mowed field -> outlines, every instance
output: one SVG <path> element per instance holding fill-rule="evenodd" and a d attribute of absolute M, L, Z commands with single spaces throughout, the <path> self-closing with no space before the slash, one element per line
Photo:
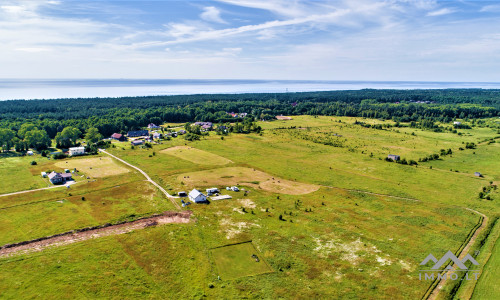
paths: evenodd
<path fill-rule="evenodd" d="M 376 299 L 399 298 L 416 299 L 424 294 L 431 282 L 418 280 L 419 263 L 431 252 L 436 256 L 459 249 L 480 217 L 466 208 L 473 208 L 488 215 L 491 220 L 499 215 L 499 190 L 491 190 L 492 200 L 479 199 L 478 193 L 500 175 L 497 167 L 498 143 L 481 143 L 484 139 L 498 136 L 495 128 L 478 128 L 463 130 L 464 134 L 438 133 L 407 128 L 373 129 L 354 124 L 355 118 L 294 116 L 293 120 L 259 123 L 265 129 L 262 134 L 230 135 L 223 139 L 213 134 L 193 143 L 177 138 L 154 145 L 153 149 L 121 147 L 119 143 L 110 152 L 141 168 L 170 192 L 236 185 L 244 187 L 245 192 L 220 191 L 234 197 L 229 200 L 212 201 L 209 205 L 189 205 L 196 222 L 153 227 L 118 236 L 87 241 L 31 254 L 0 259 L 0 294 L 13 299 L 21 289 L 25 297 L 82 298 L 238 298 L 363 298 Z M 34 196 L 49 195 L 41 207 L 56 220 L 51 223 L 48 217 L 35 215 L 34 210 L 41 210 L 26 197 L 18 195 L 0 198 L 0 206 L 13 210 L 1 222 L 6 226 L 4 243 L 14 242 L 19 233 L 7 233 L 18 227 L 19 232 L 27 232 L 21 239 L 42 234 L 51 234 L 84 224 L 95 224 L 170 209 L 168 202 L 133 169 L 128 172 L 81 181 L 70 190 L 34 192 Z M 215 255 L 225 258 L 218 265 L 213 252 L 218 247 L 251 240 L 256 253 L 272 272 L 254 269 L 256 262 L 245 260 L 252 249 L 246 248 Z M 412 166 L 386 162 L 382 159 L 389 153 L 412 159 L 439 152 L 441 148 L 451 148 L 454 153 L 439 160 Z M 459 150 L 463 142 L 474 142 L 480 145 L 475 149 Z M 207 158 L 219 159 L 227 163 L 205 164 Z M 473 177 L 473 170 L 485 173 L 483 178 Z M 485 289 L 489 284 L 480 281 L 476 289 Z M 323 144 L 339 139 L 342 146 Z M 385 122 L 365 119 L 366 123 L 381 124 Z M 496 252 L 490 258 L 490 262 L 500 258 Z M 31 211 L 36 217 L 32 220 L 27 219 Z M 175 148 L 176 155 L 165 154 Z M 28 231 L 37 225 L 41 230 Z M 24 210 L 15 207 L 25 205 Z"/>

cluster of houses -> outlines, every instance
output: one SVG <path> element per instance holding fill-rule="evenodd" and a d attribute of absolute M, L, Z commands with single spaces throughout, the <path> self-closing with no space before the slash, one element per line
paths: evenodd
<path fill-rule="evenodd" d="M 186 130 L 182 129 L 176 132 L 174 130 L 173 132 L 163 133 L 156 131 L 142 130 L 128 131 L 126 135 L 118 133 L 113 133 L 109 139 L 120 141 L 126 141 L 130 138 L 138 138 L 131 141 L 131 145 L 135 146 L 142 145 L 148 141 L 150 142 L 154 140 L 171 137 L 176 137 L 179 135 L 187 134 Z M 162 127 L 154 124 L 155 123 L 151 123 L 146 126 L 150 129 L 159 129 Z"/>
<path fill-rule="evenodd" d="M 200 126 L 202 131 L 209 131 L 213 129 L 213 123 L 211 122 L 196 122 L 192 125 L 195 126 Z"/>
<path fill-rule="evenodd" d="M 241 118 L 245 118 L 248 114 L 249 113 L 240 113 L 228 112 L 226 113 L 234 118 L 238 118 L 237 117 Z"/>

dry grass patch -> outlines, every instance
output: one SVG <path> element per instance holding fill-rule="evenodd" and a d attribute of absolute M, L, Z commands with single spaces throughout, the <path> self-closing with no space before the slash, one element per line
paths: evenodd
<path fill-rule="evenodd" d="M 224 165 L 233 162 L 228 159 L 218 155 L 188 146 L 176 146 L 160 151 L 160 153 L 164 153 L 186 160 L 197 164 L 210 165 Z"/>
<path fill-rule="evenodd" d="M 122 174 L 129 172 L 131 171 L 125 167 L 120 165 L 111 158 L 109 157 L 93 157 L 95 158 L 73 159 L 62 161 L 55 163 L 55 166 L 59 167 L 63 169 L 71 169 L 76 168 L 79 172 L 91 177 L 96 178 Z"/>
<path fill-rule="evenodd" d="M 220 186 L 225 186 L 240 185 L 249 186 L 255 188 L 259 188 L 270 192 L 293 195 L 307 194 L 315 191 L 319 189 L 319 186 L 310 184 L 287 180 L 272 176 L 262 171 L 244 167 L 229 167 L 223 168 L 188 173 L 178 176 L 178 180 L 183 182 L 190 187 L 205 186 L 209 185 Z"/>

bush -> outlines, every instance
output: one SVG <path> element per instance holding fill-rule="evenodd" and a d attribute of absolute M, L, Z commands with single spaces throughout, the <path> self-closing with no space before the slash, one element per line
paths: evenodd
<path fill-rule="evenodd" d="M 59 153 L 56 153 L 52 156 L 54 160 L 55 159 L 63 159 L 68 157 L 67 155 L 61 152 L 57 152 Z"/>
<path fill-rule="evenodd" d="M 35 161 L 31 161 L 30 164 L 33 165 L 37 165 L 37 162 Z"/>

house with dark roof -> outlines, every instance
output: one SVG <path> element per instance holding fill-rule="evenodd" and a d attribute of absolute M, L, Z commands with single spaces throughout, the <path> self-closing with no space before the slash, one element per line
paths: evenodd
<path fill-rule="evenodd" d="M 54 171 L 48 175 L 49 180 L 54 184 L 63 184 L 67 181 L 69 181 L 73 180 L 72 177 L 71 173 L 58 173 Z"/>
<path fill-rule="evenodd" d="M 476 172 L 473 174 L 477 177 L 483 177 L 483 176 L 480 172 Z"/>
<path fill-rule="evenodd" d="M 147 130 L 140 130 L 136 131 L 129 131 L 127 134 L 128 137 L 134 137 L 149 136 L 149 131 Z"/>
<path fill-rule="evenodd" d="M 180 135 L 186 134 L 186 130 L 181 129 L 181 131 L 180 129 L 177 133 Z"/>
<path fill-rule="evenodd" d="M 115 133 L 111 135 L 111 139 L 117 140 L 120 141 L 126 141 L 127 138 L 122 134 L 116 133 Z"/>

